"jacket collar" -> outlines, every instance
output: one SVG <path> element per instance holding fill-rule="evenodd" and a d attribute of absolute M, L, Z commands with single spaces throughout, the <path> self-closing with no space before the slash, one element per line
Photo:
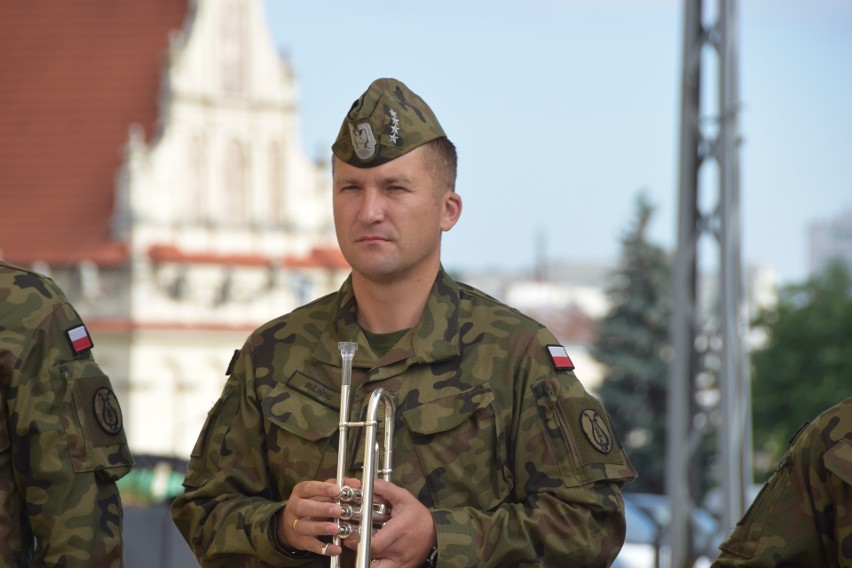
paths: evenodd
<path fill-rule="evenodd" d="M 444 270 L 442 266 L 437 275 L 423 313 L 418 322 L 405 337 L 410 339 L 409 346 L 395 347 L 383 358 L 382 363 L 386 364 L 413 357 L 419 362 L 428 364 L 458 356 L 460 352 L 459 317 L 459 286 Z M 357 304 L 350 275 L 342 285 L 336 296 L 336 302 L 330 305 L 330 310 L 334 310 L 334 315 L 321 334 L 313 354 L 319 362 L 341 367 L 341 357 L 337 345 L 339 341 L 353 341 L 359 345 L 352 364 L 357 367 L 372 368 L 379 363 L 357 321 Z"/>

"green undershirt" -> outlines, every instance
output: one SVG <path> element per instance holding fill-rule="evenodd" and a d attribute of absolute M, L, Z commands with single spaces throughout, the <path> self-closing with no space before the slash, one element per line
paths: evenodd
<path fill-rule="evenodd" d="M 361 328 L 366 337 L 370 346 L 380 360 L 410 329 L 404 329 L 388 333 L 373 333 Z"/>

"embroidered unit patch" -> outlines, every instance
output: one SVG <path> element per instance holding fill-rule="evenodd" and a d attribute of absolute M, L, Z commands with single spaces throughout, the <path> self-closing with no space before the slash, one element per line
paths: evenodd
<path fill-rule="evenodd" d="M 582 412 L 580 418 L 581 427 L 584 433 L 591 444 L 596 450 L 604 454 L 608 454 L 612 449 L 612 438 L 604 420 L 596 410 L 588 409 Z"/>
<path fill-rule="evenodd" d="M 93 412 L 98 424 L 104 432 L 111 435 L 115 435 L 121 432 L 123 423 L 121 411 L 117 400 L 113 392 L 108 387 L 101 387 L 94 393 L 93 400 Z"/>

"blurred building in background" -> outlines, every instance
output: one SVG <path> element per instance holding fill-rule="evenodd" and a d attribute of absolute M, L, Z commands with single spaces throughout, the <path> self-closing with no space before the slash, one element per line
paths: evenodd
<path fill-rule="evenodd" d="M 334 239 L 327 163 L 315 163 L 301 150 L 293 74 L 270 38 L 260 0 L 81 0 L 74 2 L 37 1 L 0 3 L 0 192 L 0 258 L 50 274 L 68 294 L 94 336 L 95 356 L 113 380 L 124 410 L 126 429 L 133 452 L 188 457 L 210 407 L 221 392 L 230 358 L 254 327 L 313 298 L 337 289 L 348 270 Z"/>
<path fill-rule="evenodd" d="M 590 353 L 597 331 L 597 321 L 604 316 L 611 307 L 606 294 L 606 286 L 614 267 L 613 263 L 599 262 L 566 262 L 541 259 L 531 274 L 494 270 L 482 270 L 458 275 L 461 280 L 479 288 L 514 307 L 546 326 L 566 348 L 575 366 L 576 375 L 586 388 L 593 392 L 597 390 L 605 374 L 605 369 Z"/>
<path fill-rule="evenodd" d="M 590 392 L 596 393 L 609 370 L 590 354 L 597 336 L 598 324 L 612 308 L 608 292 L 617 267 L 615 262 L 575 262 L 543 260 L 531 274 L 498 270 L 481 270 L 454 274 L 462 280 L 477 287 L 520 310 L 548 327 L 568 351 L 575 365 L 577 377 Z M 767 266 L 755 265 L 745 269 L 744 298 L 751 319 L 760 310 L 774 305 L 777 300 L 778 275 Z M 700 288 L 703 306 L 714 306 L 719 301 L 718 276 L 713 273 L 702 275 Z M 758 331 L 749 330 L 748 339 L 750 348 L 761 346 L 766 339 Z"/>

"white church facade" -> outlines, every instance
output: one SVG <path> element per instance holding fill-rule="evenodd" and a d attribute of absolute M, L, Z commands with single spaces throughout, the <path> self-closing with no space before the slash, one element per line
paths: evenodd
<path fill-rule="evenodd" d="M 338 287 L 347 271 L 334 242 L 327 169 L 308 160 L 300 145 L 293 77 L 270 38 L 257 0 L 209 0 L 198 2 L 193 20 L 171 38 L 168 63 L 164 68 L 160 106 L 161 138 L 144 145 L 131 126 L 123 168 L 116 174 L 116 206 L 112 229 L 129 243 L 132 266 L 124 273 L 131 328 L 103 337 L 96 354 L 115 380 L 127 376 L 126 410 L 128 435 L 133 451 L 183 456 L 189 453 L 209 409 L 223 387 L 228 360 L 254 326 Z"/>
<path fill-rule="evenodd" d="M 47 243 L 43 249 L 0 232 L 0 248 L 12 255 L 8 260 L 46 271 L 64 288 L 94 337 L 94 356 L 111 378 L 123 409 L 125 427 L 132 453 L 188 457 L 210 408 L 222 390 L 229 360 L 255 327 L 314 298 L 336 290 L 349 271 L 334 239 L 328 162 L 310 160 L 301 147 L 294 75 L 269 35 L 261 0 L 188 0 L 180 22 L 162 22 L 159 53 L 157 89 L 149 93 L 157 112 L 152 124 L 126 123 L 124 139 L 113 142 L 119 165 L 106 175 L 112 184 L 96 194 L 88 182 L 79 191 L 109 210 L 84 226 L 103 224 L 86 243 L 77 243 L 69 256 L 50 258 L 64 243 Z M 139 11 L 135 18 L 161 17 L 133 0 L 121 9 Z M 49 191 L 46 180 L 32 191 Z M 35 206 L 20 208 L 28 216 Z"/>

